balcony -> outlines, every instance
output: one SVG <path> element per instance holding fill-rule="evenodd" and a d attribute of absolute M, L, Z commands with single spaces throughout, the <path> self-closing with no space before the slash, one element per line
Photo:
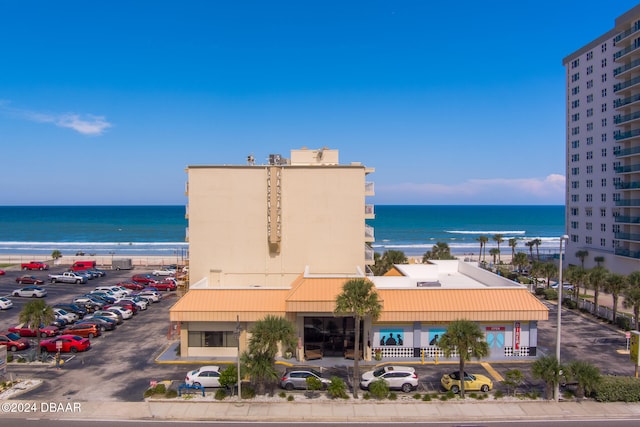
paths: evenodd
<path fill-rule="evenodd" d="M 627 64 L 621 66 L 615 69 L 614 70 L 614 77 L 617 77 L 639 66 L 640 66 L 640 59 L 637 59 Z"/>
<path fill-rule="evenodd" d="M 631 207 L 640 206 L 640 199 L 623 199 L 621 200 L 615 201 L 615 206 L 626 207 Z"/>
<path fill-rule="evenodd" d="M 621 41 L 627 38 L 637 32 L 640 31 L 640 26 L 637 21 L 632 27 L 616 35 L 613 41 L 615 45 L 619 44 Z"/>
<path fill-rule="evenodd" d="M 188 219 L 189 217 L 189 205 L 185 205 L 185 219 Z"/>
<path fill-rule="evenodd" d="M 365 242 L 371 242 L 375 241 L 374 234 L 374 228 L 366 224 L 365 225 Z"/>
<path fill-rule="evenodd" d="M 613 54 L 614 61 L 616 61 L 622 58 L 628 54 L 633 52 L 639 48 L 639 46 L 633 44 Z"/>
<path fill-rule="evenodd" d="M 632 251 L 628 249 L 620 248 L 616 248 L 615 251 L 615 255 L 638 259 L 640 259 L 640 251 Z"/>
<path fill-rule="evenodd" d="M 623 157 L 630 156 L 636 154 L 640 154 L 640 146 L 636 146 L 638 147 L 633 147 L 624 149 L 620 149 L 614 150 L 614 155 L 617 157 Z"/>
<path fill-rule="evenodd" d="M 627 123 L 636 120 L 640 119 L 640 111 L 634 113 L 625 115 L 624 116 L 620 115 L 618 115 L 614 116 L 614 123 L 617 125 Z"/>
<path fill-rule="evenodd" d="M 634 95 L 629 97 L 620 99 L 614 100 L 614 108 L 620 108 L 634 103 L 640 101 L 640 95 Z"/>
<path fill-rule="evenodd" d="M 185 230 L 185 242 L 189 242 L 189 227 L 186 227 Z"/>
<path fill-rule="evenodd" d="M 636 172 L 640 171 L 640 164 L 634 164 L 636 165 L 621 166 L 614 168 L 615 172 L 619 174 Z"/>
<path fill-rule="evenodd" d="M 634 138 L 640 136 L 640 129 L 634 129 L 634 130 L 623 132 L 616 132 L 613 138 L 617 141 L 622 141 L 622 140 Z"/>
<path fill-rule="evenodd" d="M 614 85 L 614 93 L 616 93 L 622 90 L 630 88 L 640 83 L 640 77 L 636 77 L 619 83 L 618 83 Z"/>
<path fill-rule="evenodd" d="M 365 219 L 375 219 L 374 205 L 365 205 Z"/>
<path fill-rule="evenodd" d="M 369 246 L 365 244 L 365 264 L 369 265 L 373 265 L 375 261 L 374 260 L 374 255 L 375 251 Z"/>
<path fill-rule="evenodd" d="M 365 196 L 374 196 L 375 194 L 374 182 L 366 182 L 365 185 Z"/>
<path fill-rule="evenodd" d="M 639 224 L 640 224 L 640 217 L 628 216 L 615 216 L 614 219 L 616 223 Z"/>
<path fill-rule="evenodd" d="M 617 232 L 619 233 L 614 233 L 614 236 L 616 239 L 629 241 L 636 242 L 640 241 L 640 234 L 638 233 L 627 233 Z"/>
<path fill-rule="evenodd" d="M 640 182 L 633 181 L 631 182 L 622 182 L 614 183 L 614 188 L 618 190 L 631 190 L 640 189 Z"/>

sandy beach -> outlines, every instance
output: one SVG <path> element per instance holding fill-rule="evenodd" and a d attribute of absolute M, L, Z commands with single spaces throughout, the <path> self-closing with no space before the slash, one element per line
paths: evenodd
<path fill-rule="evenodd" d="M 131 259 L 134 267 L 158 267 L 171 264 L 185 265 L 186 260 L 180 258 L 175 256 L 127 256 L 113 257 L 110 255 L 99 256 L 101 255 L 93 256 L 88 255 L 82 256 L 65 256 L 54 261 L 50 256 L 33 255 L 0 254 L 0 264 L 8 268 L 19 267 L 20 264 L 31 261 L 38 261 L 45 262 L 51 265 L 70 266 L 75 262 L 84 260 L 95 261 L 98 267 L 104 269 L 111 269 L 112 259 L 126 258 Z"/>

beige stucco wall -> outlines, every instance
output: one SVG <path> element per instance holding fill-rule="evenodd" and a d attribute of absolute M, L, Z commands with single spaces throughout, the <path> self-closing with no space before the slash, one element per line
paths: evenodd
<path fill-rule="evenodd" d="M 211 287 L 249 287 L 254 286 L 287 287 L 308 266 L 313 274 L 354 274 L 358 267 L 364 271 L 365 201 L 365 166 L 325 166 L 284 166 L 280 169 L 281 221 L 282 238 L 277 252 L 270 248 L 267 232 L 267 187 L 268 166 L 195 166 L 187 168 L 189 205 L 188 209 L 190 256 L 190 278 L 192 282 L 207 278 Z"/>

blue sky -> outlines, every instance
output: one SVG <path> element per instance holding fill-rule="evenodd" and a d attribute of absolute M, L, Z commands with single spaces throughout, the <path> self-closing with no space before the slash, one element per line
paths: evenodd
<path fill-rule="evenodd" d="M 0 126 L 0 144 L 2 155 L 0 205 L 185 204 L 186 165 L 244 164 L 249 153 L 264 164 L 271 152 L 288 156 L 291 148 L 339 148 L 341 163 L 358 161 L 375 168 L 376 196 L 369 201 L 378 204 L 564 204 L 565 140 L 565 98 L 563 58 L 612 28 L 615 18 L 637 4 L 633 1 L 469 1 L 447 2 L 413 1 L 72 1 L 0 1 Z"/>

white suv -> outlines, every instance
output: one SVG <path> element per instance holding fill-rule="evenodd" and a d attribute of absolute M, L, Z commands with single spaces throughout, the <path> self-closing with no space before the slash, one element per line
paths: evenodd
<path fill-rule="evenodd" d="M 360 387 L 363 389 L 368 390 L 371 383 L 380 379 L 384 380 L 388 384 L 390 389 L 396 389 L 401 390 L 406 393 L 410 392 L 418 387 L 418 377 L 413 367 L 399 366 L 385 366 L 371 371 L 365 372 L 361 377 Z"/>

